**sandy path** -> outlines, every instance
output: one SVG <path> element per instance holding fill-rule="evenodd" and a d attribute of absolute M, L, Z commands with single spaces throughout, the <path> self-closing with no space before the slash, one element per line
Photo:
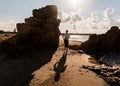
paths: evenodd
<path fill-rule="evenodd" d="M 81 68 L 82 65 L 96 65 L 94 64 L 93 64 L 89 62 L 88 63 L 88 58 L 89 58 L 91 57 L 85 54 L 76 53 L 79 52 L 74 50 L 69 49 L 69 50 L 66 57 L 65 62 L 64 66 L 65 65 L 67 65 L 66 70 L 64 72 L 60 73 L 59 79 L 56 82 L 55 79 L 55 75 L 56 77 L 54 67 L 55 63 L 59 61 L 63 54 L 64 53 L 63 44 L 60 44 L 60 46 L 57 50 L 53 56 L 52 60 L 48 63 L 39 69 L 33 72 L 34 77 L 31 81 L 29 85 L 32 86 L 109 86 L 104 80 L 100 78 L 94 73 L 86 69 Z"/>

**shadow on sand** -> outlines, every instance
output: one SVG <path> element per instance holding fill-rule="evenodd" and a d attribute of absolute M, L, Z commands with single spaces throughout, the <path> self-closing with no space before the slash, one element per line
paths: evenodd
<path fill-rule="evenodd" d="M 80 45 L 69 45 L 69 48 L 72 50 L 79 50 L 80 49 Z"/>
<path fill-rule="evenodd" d="M 55 47 L 54 49 L 48 48 L 37 48 L 31 47 L 25 48 L 19 47 L 12 45 L 4 43 L 0 43 L 0 86 L 29 86 L 30 82 L 34 77 L 34 75 L 32 73 L 38 69 L 39 69 L 44 65 L 51 60 L 53 54 L 55 53 L 56 49 Z"/>
<path fill-rule="evenodd" d="M 59 81 L 60 77 L 60 74 L 66 70 L 67 65 L 65 65 L 67 55 L 67 51 L 65 52 L 64 52 L 60 60 L 58 61 L 60 62 L 56 62 L 54 65 L 55 76 L 54 79 L 56 82 Z"/>

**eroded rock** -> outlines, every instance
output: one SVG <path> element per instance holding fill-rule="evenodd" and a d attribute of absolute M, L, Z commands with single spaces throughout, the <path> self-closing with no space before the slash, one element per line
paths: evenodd
<path fill-rule="evenodd" d="M 86 52 L 95 53 L 99 53 L 104 52 L 102 53 L 109 52 L 119 52 L 120 50 L 120 38 L 119 40 L 120 34 L 120 29 L 116 26 L 114 26 L 104 34 L 96 35 L 97 34 L 93 35 L 92 34 L 89 38 L 89 40 L 88 40 L 81 45 L 80 48 L 81 49 L 85 51 Z"/>
<path fill-rule="evenodd" d="M 115 68 L 108 66 L 107 67 L 101 66 L 87 66 L 83 65 L 82 67 L 86 69 L 88 69 L 96 73 L 97 75 L 98 73 L 98 76 L 102 78 L 110 84 L 110 86 L 120 86 L 120 69 L 119 68 Z"/>
<path fill-rule="evenodd" d="M 17 24 L 17 28 L 18 32 L 16 36 L 16 43 L 21 45 L 21 44 L 25 46 L 31 45 L 34 46 L 43 46 L 43 45 L 45 46 L 54 47 L 58 46 L 59 40 L 59 38 L 60 32 L 58 27 L 60 23 L 60 19 L 57 19 L 57 13 L 58 15 L 57 7 L 54 5 L 50 5 L 39 9 L 34 9 L 32 12 L 33 16 L 25 19 L 25 23 L 19 23 Z"/>

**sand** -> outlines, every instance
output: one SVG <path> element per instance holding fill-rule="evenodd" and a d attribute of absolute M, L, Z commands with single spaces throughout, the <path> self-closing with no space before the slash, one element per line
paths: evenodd
<path fill-rule="evenodd" d="M 32 74 L 34 76 L 32 80 L 30 81 L 29 86 L 109 86 L 103 79 L 98 76 L 93 72 L 89 70 L 85 69 L 82 68 L 82 65 L 89 65 L 87 66 L 97 65 L 95 60 L 93 58 L 95 57 L 92 57 L 84 53 L 79 53 L 79 50 L 77 49 L 80 44 L 79 42 L 75 41 L 70 41 L 70 48 L 67 53 L 67 55 L 61 60 L 63 61 L 62 64 L 60 59 L 62 58 L 64 51 L 63 41 L 60 41 L 60 43 L 59 47 L 52 57 L 51 61 L 46 64 L 40 68 L 34 71 Z M 60 67 L 57 66 L 60 65 Z M 56 66 L 56 71 L 55 69 Z M 58 73 L 57 75 L 55 74 Z M 58 62 L 60 63 L 57 63 Z"/>
<path fill-rule="evenodd" d="M 14 58 L 11 58 L 7 52 L 2 52 L 0 49 L 0 86 L 109 86 L 107 83 L 93 72 L 89 70 L 85 69 L 82 68 L 82 65 L 86 65 L 90 66 L 93 65 L 97 65 L 97 63 L 94 58 L 84 53 L 79 53 L 79 46 L 81 43 L 77 41 L 70 41 L 70 46 L 68 51 L 66 55 L 64 48 L 63 40 L 60 40 L 60 42 L 59 46 L 56 51 L 52 49 L 42 49 L 38 50 L 28 51 L 24 53 L 23 52 L 19 54 L 20 55 Z M 7 39 L 11 37 L 11 35 L 3 35 L 1 36 L 0 37 L 0 41 L 6 40 Z M 15 56 L 14 53 L 13 51 L 12 56 Z M 6 61 L 6 54 L 8 59 Z"/>

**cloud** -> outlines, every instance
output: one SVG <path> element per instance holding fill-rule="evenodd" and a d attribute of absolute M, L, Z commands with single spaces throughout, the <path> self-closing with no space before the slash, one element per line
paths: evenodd
<path fill-rule="evenodd" d="M 89 26 L 89 28 L 98 29 L 99 19 L 98 17 L 95 13 L 91 13 L 90 18 L 89 16 L 86 20 L 86 24 L 90 25 Z"/>
<path fill-rule="evenodd" d="M 65 23 L 70 21 L 70 16 L 66 13 L 64 11 L 60 10 L 58 13 L 58 18 L 62 19 L 61 20 L 61 23 Z"/>
<path fill-rule="evenodd" d="M 62 19 L 62 23 L 64 23 L 69 22 L 71 18 L 69 17 L 71 16 L 66 17 L 68 18 Z"/>
<path fill-rule="evenodd" d="M 16 24 L 20 21 L 14 20 L 10 20 L 5 22 L 0 21 L 0 30 L 7 31 L 12 31 L 16 28 Z"/>
<path fill-rule="evenodd" d="M 107 8 L 104 12 L 104 20 L 103 18 L 104 22 L 109 23 L 108 27 L 109 25 L 109 27 L 114 26 L 120 26 L 120 17 L 116 16 L 114 10 L 115 12 L 115 10 L 111 8 Z"/>
<path fill-rule="evenodd" d="M 58 18 L 62 19 L 61 20 L 61 23 L 67 23 L 68 22 L 72 24 L 73 23 L 75 23 L 82 20 L 82 16 L 77 12 L 76 14 L 75 12 L 73 13 L 74 12 L 66 13 L 63 11 L 59 11 L 58 14 Z"/>
<path fill-rule="evenodd" d="M 103 17 L 101 18 L 102 17 L 97 17 L 99 16 L 95 13 L 91 13 L 89 17 L 85 18 L 82 14 L 81 16 L 81 12 L 77 11 L 79 12 L 75 12 L 65 13 L 63 10 L 60 15 L 59 13 L 59 16 L 62 15 L 60 18 L 62 21 L 60 25 L 60 28 L 61 32 L 64 32 L 66 28 L 67 29 L 71 31 L 69 32 L 83 33 L 81 32 L 86 33 L 86 32 L 91 33 L 89 32 L 98 33 L 103 33 L 107 31 L 109 29 L 110 29 L 111 26 L 119 26 L 120 28 L 120 17 L 115 15 L 115 10 L 111 8 L 108 8 L 104 10 L 103 13 Z"/>
<path fill-rule="evenodd" d="M 114 15 L 114 9 L 110 8 L 107 8 L 104 12 L 104 17 L 108 18 L 112 18 Z"/>

